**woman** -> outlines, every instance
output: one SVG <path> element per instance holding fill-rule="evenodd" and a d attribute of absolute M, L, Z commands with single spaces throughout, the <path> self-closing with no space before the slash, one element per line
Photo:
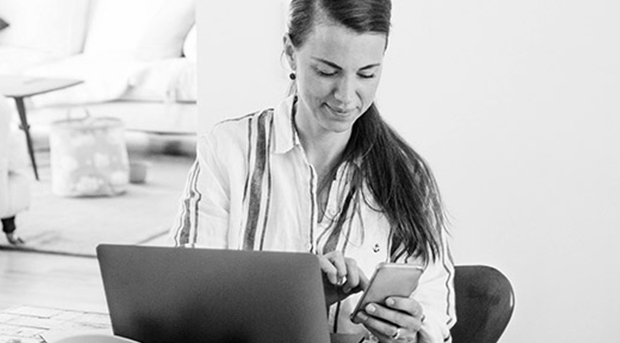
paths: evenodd
<path fill-rule="evenodd" d="M 444 229 L 444 214 L 433 176 L 423 160 L 381 118 L 373 102 L 379 82 L 389 33 L 391 5 L 390 0 L 292 0 L 289 31 L 284 38 L 284 54 L 291 69 L 292 95 L 276 107 L 218 124 L 211 133 L 199 139 L 197 160 L 190 172 L 178 222 L 172 230 L 177 246 L 312 252 L 320 257 L 322 270 L 331 286 L 325 288 L 332 332 L 367 332 L 382 342 L 442 342 L 450 340 L 449 329 L 455 322 L 454 297 L 452 282 L 453 269 Z M 352 320 L 348 317 L 376 264 L 386 262 L 421 264 L 426 267 L 417 290 L 409 297 L 389 297 L 384 304 L 370 304 Z"/>

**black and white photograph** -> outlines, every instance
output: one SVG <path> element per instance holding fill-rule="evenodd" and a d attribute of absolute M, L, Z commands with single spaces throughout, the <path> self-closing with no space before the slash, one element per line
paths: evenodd
<path fill-rule="evenodd" d="M 177 342 L 424 343 L 615 342 L 614 321 L 620 317 L 618 254 L 620 247 L 620 41 L 620 5 L 612 1 L 552 0 L 440 2 L 401 0 L 0 0 L 0 343 L 150 343 Z"/>

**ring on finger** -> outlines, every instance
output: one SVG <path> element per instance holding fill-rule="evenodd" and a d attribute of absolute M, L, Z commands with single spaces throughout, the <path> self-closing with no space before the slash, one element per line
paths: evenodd
<path fill-rule="evenodd" d="M 390 337 L 393 339 L 398 340 L 400 337 L 401 332 L 401 328 L 397 328 L 395 334 Z"/>

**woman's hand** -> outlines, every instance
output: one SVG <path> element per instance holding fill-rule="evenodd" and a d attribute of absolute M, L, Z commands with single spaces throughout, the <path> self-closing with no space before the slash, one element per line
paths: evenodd
<path fill-rule="evenodd" d="M 350 295 L 364 290 L 368 285 L 368 280 L 364 273 L 358 267 L 356 261 L 350 258 L 345 258 L 340 251 L 334 251 L 319 257 L 320 265 L 323 272 L 323 282 L 326 298 L 327 306 L 344 299 Z"/>
<path fill-rule="evenodd" d="M 424 315 L 422 306 L 412 298 L 404 297 L 388 297 L 385 306 L 375 303 L 370 303 L 361 311 L 354 317 L 354 322 L 361 323 L 381 342 L 417 342 L 417 334 L 421 327 L 424 320 Z"/>

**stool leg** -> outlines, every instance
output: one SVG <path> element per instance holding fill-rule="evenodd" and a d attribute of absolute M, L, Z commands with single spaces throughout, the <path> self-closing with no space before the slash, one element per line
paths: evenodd
<path fill-rule="evenodd" d="M 27 145 L 35 177 L 38 182 L 39 179 L 38 170 L 34 153 L 33 145 L 30 133 L 30 126 L 27 121 L 26 110 L 23 98 L 19 97 L 15 97 L 16 105 L 20 119 L 21 128 L 24 132 L 26 137 Z"/>
<path fill-rule="evenodd" d="M 19 237 L 15 235 L 16 226 L 15 223 L 15 216 L 14 216 L 7 218 L 3 218 L 1 219 L 3 230 L 9 243 L 13 245 L 17 245 L 24 244 L 24 241 Z"/>

